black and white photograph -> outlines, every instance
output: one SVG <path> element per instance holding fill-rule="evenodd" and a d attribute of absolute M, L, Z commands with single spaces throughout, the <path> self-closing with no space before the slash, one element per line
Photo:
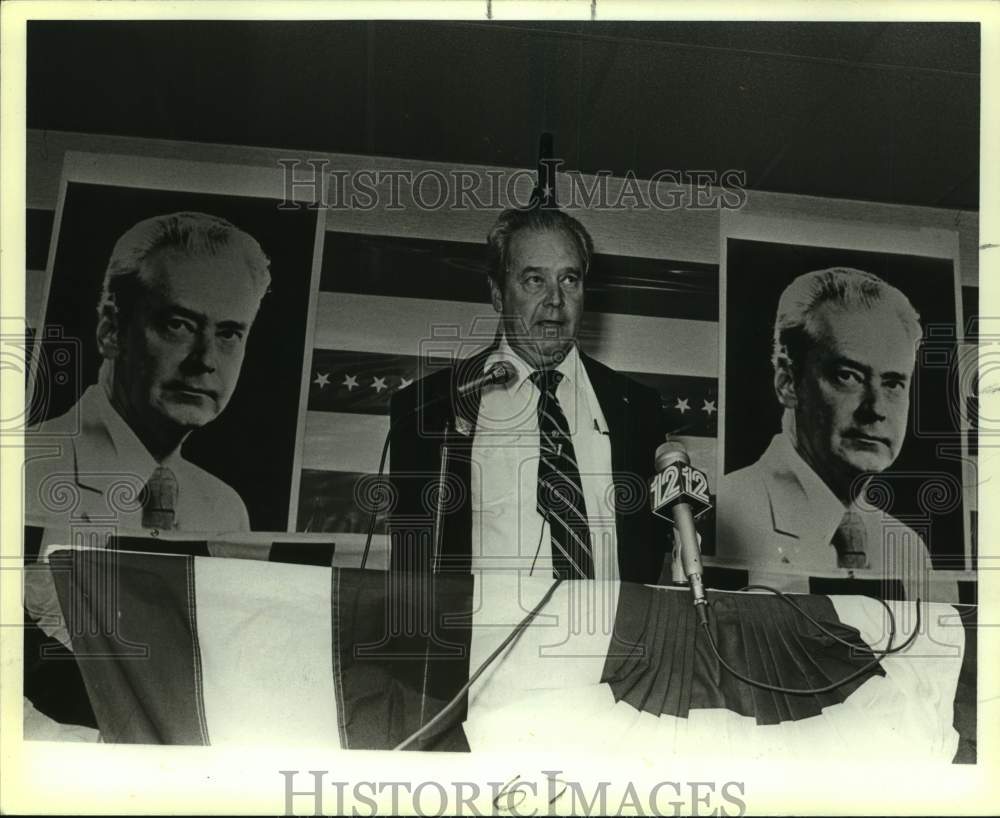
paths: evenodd
<path fill-rule="evenodd" d="M 787 589 L 832 588 L 837 580 L 881 583 L 882 594 L 945 601 L 974 600 L 975 583 L 967 569 L 975 559 L 969 520 L 975 518 L 976 493 L 965 488 L 975 469 L 965 445 L 970 420 L 954 388 L 954 375 L 963 365 L 958 344 L 974 326 L 963 322 L 963 296 L 975 312 L 974 292 L 959 285 L 954 237 L 899 231 L 896 240 L 907 252 L 876 252 L 864 244 L 869 225 L 857 225 L 852 249 L 794 242 L 795 234 L 822 232 L 814 221 L 805 230 L 792 219 L 772 223 L 782 242 L 727 236 L 723 308 L 725 335 L 723 363 L 725 431 L 716 519 L 719 561 L 745 564 L 751 573 L 788 574 Z M 893 229 L 885 228 L 878 234 L 883 245 L 893 244 Z M 754 426 L 738 420 L 746 413 L 761 420 Z"/>
<path fill-rule="evenodd" d="M 1 808 L 12 813 L 72 809 L 45 781 L 58 764 L 83 811 L 278 814 L 782 814 L 979 812 L 995 785 L 996 680 L 986 666 L 994 648 L 989 523 L 991 369 L 977 357 L 988 337 L 991 228 L 995 9 L 972 1 L 954 14 L 872 2 L 849 21 L 805 4 L 758 18 L 680 20 L 670 3 L 630 11 L 607 0 L 519 6 L 486 0 L 457 9 L 231 4 L 209 13 L 167 4 L 4 4 L 3 151 L 4 193 L 1 457 L 3 476 L 2 668 L 5 753 L 19 761 L 5 777 Z"/>
<path fill-rule="evenodd" d="M 67 178 L 55 234 L 38 351 L 46 357 L 45 369 L 74 375 L 40 386 L 30 418 L 39 422 L 38 435 L 78 425 L 81 433 L 73 445 L 77 484 L 86 485 L 85 473 L 110 468 L 125 473 L 141 469 L 141 459 L 164 462 L 183 444 L 179 470 L 195 482 L 189 489 L 178 480 L 178 502 L 186 503 L 188 494 L 198 495 L 199 505 L 179 510 L 172 528 L 190 531 L 281 531 L 287 528 L 296 458 L 301 376 L 306 352 L 317 213 L 310 210 L 278 210 L 281 199 L 156 189 L 135 184 L 142 175 L 141 165 L 128 186 L 89 183 Z M 166 268 L 163 303 L 146 305 L 142 321 L 163 326 L 140 334 L 130 349 L 121 327 L 123 306 L 112 315 L 116 277 L 136 271 L 153 252 L 180 248 L 226 258 L 219 248 L 229 246 L 250 285 L 244 297 L 234 273 L 207 280 L 202 272 L 195 273 L 205 292 L 187 294 Z M 116 422 L 99 419 L 112 410 L 121 417 L 150 457 L 133 460 L 123 453 L 134 443 L 117 436 Z M 184 342 L 195 335 L 199 315 L 215 345 Z M 90 178 L 100 178 L 115 161 L 91 158 Z M 35 508 L 45 517 L 45 499 L 28 492 L 28 517 Z M 64 465 L 41 458 L 37 472 L 48 474 Z M 97 388 L 112 398 L 96 406 Z M 86 509 L 76 508 L 70 515 L 87 516 Z"/>

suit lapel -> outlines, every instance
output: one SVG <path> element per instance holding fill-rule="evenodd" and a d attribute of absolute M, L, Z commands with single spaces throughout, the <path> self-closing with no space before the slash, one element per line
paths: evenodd
<path fill-rule="evenodd" d="M 134 473 L 135 465 L 124 464 L 107 426 L 95 416 L 93 410 L 88 408 L 84 413 L 84 424 L 80 434 L 73 439 L 75 481 L 80 490 L 80 503 L 74 515 L 89 522 L 125 522 L 145 484 L 145 477 Z"/>
<path fill-rule="evenodd" d="M 77 484 L 83 489 L 102 494 L 106 491 L 109 481 L 107 470 L 117 460 L 115 447 L 106 428 L 101 424 L 88 424 L 89 428 L 84 428 L 83 432 L 74 442 L 75 471 Z"/>
<path fill-rule="evenodd" d="M 628 397 L 618 386 L 610 371 L 581 351 L 580 356 L 607 424 L 611 444 L 612 466 L 613 473 L 625 471 L 628 434 L 627 413 L 629 408 Z"/>
<path fill-rule="evenodd" d="M 471 535 L 472 529 L 471 474 L 472 449 L 481 401 L 481 392 L 476 392 L 470 399 L 449 401 L 447 415 L 451 430 L 448 436 L 449 452 L 448 479 L 466 490 L 458 493 L 463 499 L 455 512 L 447 515 L 442 544 L 442 555 L 461 560 L 458 565 L 451 561 L 445 570 L 457 570 L 465 574 L 471 570 Z M 495 344 L 470 357 L 457 363 L 451 373 L 451 381 L 445 385 L 453 397 L 458 385 L 481 374 L 486 360 L 496 348 Z"/>
<path fill-rule="evenodd" d="M 630 404 L 628 395 L 621 387 L 622 381 L 614 376 L 613 372 L 591 358 L 581 353 L 581 358 L 608 427 L 611 455 L 612 478 L 616 484 L 628 473 L 631 463 L 637 462 L 634 454 L 630 457 L 630 449 L 634 445 L 632 429 L 629 423 Z M 637 532 L 629 520 L 623 512 L 620 504 L 616 503 L 615 511 L 619 575 L 624 578 L 644 575 L 642 562 L 643 546 L 630 548 L 628 544 L 646 532 Z"/>
<path fill-rule="evenodd" d="M 458 432 L 457 436 L 468 438 L 470 445 L 475 433 L 482 393 L 481 389 L 465 400 L 455 400 L 449 410 L 452 428 Z M 495 344 L 460 362 L 454 367 L 452 383 L 446 387 L 455 395 L 458 386 L 482 374 L 487 359 L 497 348 Z"/>
<path fill-rule="evenodd" d="M 76 484 L 80 490 L 79 504 L 73 516 L 88 522 L 111 521 L 115 516 L 115 509 L 110 506 L 110 490 L 115 483 L 121 483 L 125 478 L 117 472 L 120 467 L 116 467 L 116 450 L 105 427 L 95 424 L 91 430 L 87 430 L 74 441 L 74 468 Z"/>
<path fill-rule="evenodd" d="M 809 521 L 803 518 L 802 514 L 808 514 L 808 503 L 804 488 L 792 469 L 780 461 L 773 443 L 764 454 L 764 484 L 769 500 L 773 528 L 775 532 L 800 539 L 804 527 L 808 527 Z"/>

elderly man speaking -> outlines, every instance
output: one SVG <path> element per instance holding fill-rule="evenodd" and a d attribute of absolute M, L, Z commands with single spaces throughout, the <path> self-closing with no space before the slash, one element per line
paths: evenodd
<path fill-rule="evenodd" d="M 416 382 L 392 399 L 391 476 L 399 497 L 391 520 L 392 568 L 422 572 L 431 569 L 435 511 L 429 488 L 440 480 L 442 429 L 450 428 L 448 473 L 444 475 L 448 500 L 442 520 L 440 567 L 442 571 L 518 570 L 530 576 L 656 582 L 668 539 L 649 509 L 647 483 L 654 470 L 654 453 L 663 438 L 660 396 L 587 356 L 577 345 L 594 242 L 580 221 L 553 207 L 503 211 L 487 237 L 490 302 L 500 317 L 500 332 L 493 346 Z M 456 392 L 499 362 L 510 368 L 506 383 L 487 386 L 463 399 Z"/>

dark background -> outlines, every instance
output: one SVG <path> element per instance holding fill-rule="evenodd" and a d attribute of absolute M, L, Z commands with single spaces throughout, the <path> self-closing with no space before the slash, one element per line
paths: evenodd
<path fill-rule="evenodd" d="M 534 168 L 541 131 L 554 133 L 555 153 L 568 169 L 648 178 L 659 169 L 743 170 L 750 190 L 978 210 L 980 78 L 980 29 L 978 23 L 828 22 L 203 21 L 31 21 L 27 27 L 27 128 L 256 146 L 523 168 Z"/>
<path fill-rule="evenodd" d="M 241 376 L 229 405 L 215 421 L 192 433 L 182 448 L 185 457 L 231 485 L 245 501 L 253 530 L 283 531 L 287 529 L 316 219 L 315 210 L 277 210 L 277 200 L 97 185 L 70 182 L 67 187 L 45 317 L 46 331 L 59 326 L 64 337 L 81 339 L 68 349 L 79 349 L 79 380 L 46 388 L 47 405 L 35 415 L 38 421 L 64 413 L 77 399 L 85 387 L 96 382 L 100 362 L 95 339 L 98 300 L 105 271 L 115 242 L 131 226 L 148 217 L 186 209 L 222 216 L 257 239 L 271 262 L 271 292 L 265 296 L 249 337 Z"/>
<path fill-rule="evenodd" d="M 957 317 L 953 261 L 908 255 L 730 239 L 727 244 L 726 297 L 726 362 L 724 374 L 726 388 L 724 474 L 754 463 L 780 430 L 781 410 L 773 389 L 773 371 L 770 361 L 775 314 L 780 293 L 797 275 L 834 266 L 852 267 L 874 273 L 905 293 L 921 316 L 925 340 L 923 349 L 948 356 L 949 361 L 955 353 Z M 961 463 L 955 457 L 942 457 L 938 447 L 947 447 L 957 455 L 960 431 L 948 400 L 950 392 L 948 367 L 930 366 L 919 352 L 912 389 L 907 438 L 896 462 L 885 475 L 913 472 L 946 472 L 962 485 Z M 964 553 L 964 529 L 961 503 L 956 510 L 932 515 L 931 541 L 927 543 L 935 558 Z M 889 479 L 896 498 L 890 512 L 899 517 L 923 514 L 916 498 L 924 480 L 900 476 Z"/>

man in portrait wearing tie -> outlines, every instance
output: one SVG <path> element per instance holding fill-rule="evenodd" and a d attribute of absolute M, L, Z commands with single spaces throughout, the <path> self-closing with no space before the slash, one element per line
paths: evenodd
<path fill-rule="evenodd" d="M 889 468 L 898 458 L 906 433 L 912 377 L 922 330 L 918 314 L 904 294 L 877 276 L 850 268 L 830 268 L 800 275 L 780 295 L 774 327 L 772 359 L 775 395 L 783 408 L 782 428 L 756 463 L 722 477 L 718 493 L 718 557 L 747 563 L 752 577 L 789 590 L 808 591 L 808 574 L 836 575 L 838 569 L 866 571 L 862 576 L 902 581 L 907 599 L 928 595 L 922 589 L 931 567 L 925 543 L 915 530 L 868 502 L 865 491 L 871 476 Z"/>
<path fill-rule="evenodd" d="M 390 523 L 393 570 L 431 571 L 439 482 L 443 442 L 447 445 L 448 461 L 444 483 L 438 565 L 441 571 L 474 572 L 513 569 L 533 576 L 657 582 L 669 536 L 663 524 L 651 514 L 647 486 L 654 469 L 654 453 L 664 438 L 660 396 L 589 357 L 577 345 L 593 251 L 592 238 L 580 222 L 554 207 L 534 207 L 524 210 L 506 210 L 500 215 L 487 238 L 489 292 L 501 322 L 495 342 L 481 352 L 425 377 L 392 398 L 391 465 L 395 504 Z M 503 361 L 509 367 L 510 379 L 458 398 L 455 390 Z"/>
<path fill-rule="evenodd" d="M 88 387 L 72 410 L 25 433 L 25 523 L 43 528 L 39 563 L 47 562 L 47 545 L 72 543 L 88 532 L 125 534 L 171 530 L 218 533 L 250 530 L 244 501 L 228 484 L 182 457 L 181 446 L 190 433 L 210 423 L 227 407 L 240 375 L 248 335 L 270 282 L 269 261 L 256 240 L 222 218 L 201 213 L 181 212 L 147 219 L 130 228 L 116 242 L 105 274 L 95 337 L 102 361 L 97 383 Z M 42 629 L 68 646 L 69 640 L 47 564 L 26 565 L 25 608 Z"/>
<path fill-rule="evenodd" d="M 39 523 L 67 517 L 58 495 L 69 491 L 73 499 L 68 518 L 81 523 L 105 521 L 120 529 L 177 529 L 191 531 L 248 531 L 250 522 L 243 501 L 230 486 L 184 458 L 180 448 L 189 434 L 216 419 L 229 403 L 240 374 L 247 338 L 270 280 L 269 262 L 255 239 L 223 219 L 201 213 L 176 213 L 143 220 L 118 239 L 105 274 L 95 338 L 102 361 L 97 382 L 86 389 L 75 408 L 29 432 L 26 470 L 26 519 Z"/>

